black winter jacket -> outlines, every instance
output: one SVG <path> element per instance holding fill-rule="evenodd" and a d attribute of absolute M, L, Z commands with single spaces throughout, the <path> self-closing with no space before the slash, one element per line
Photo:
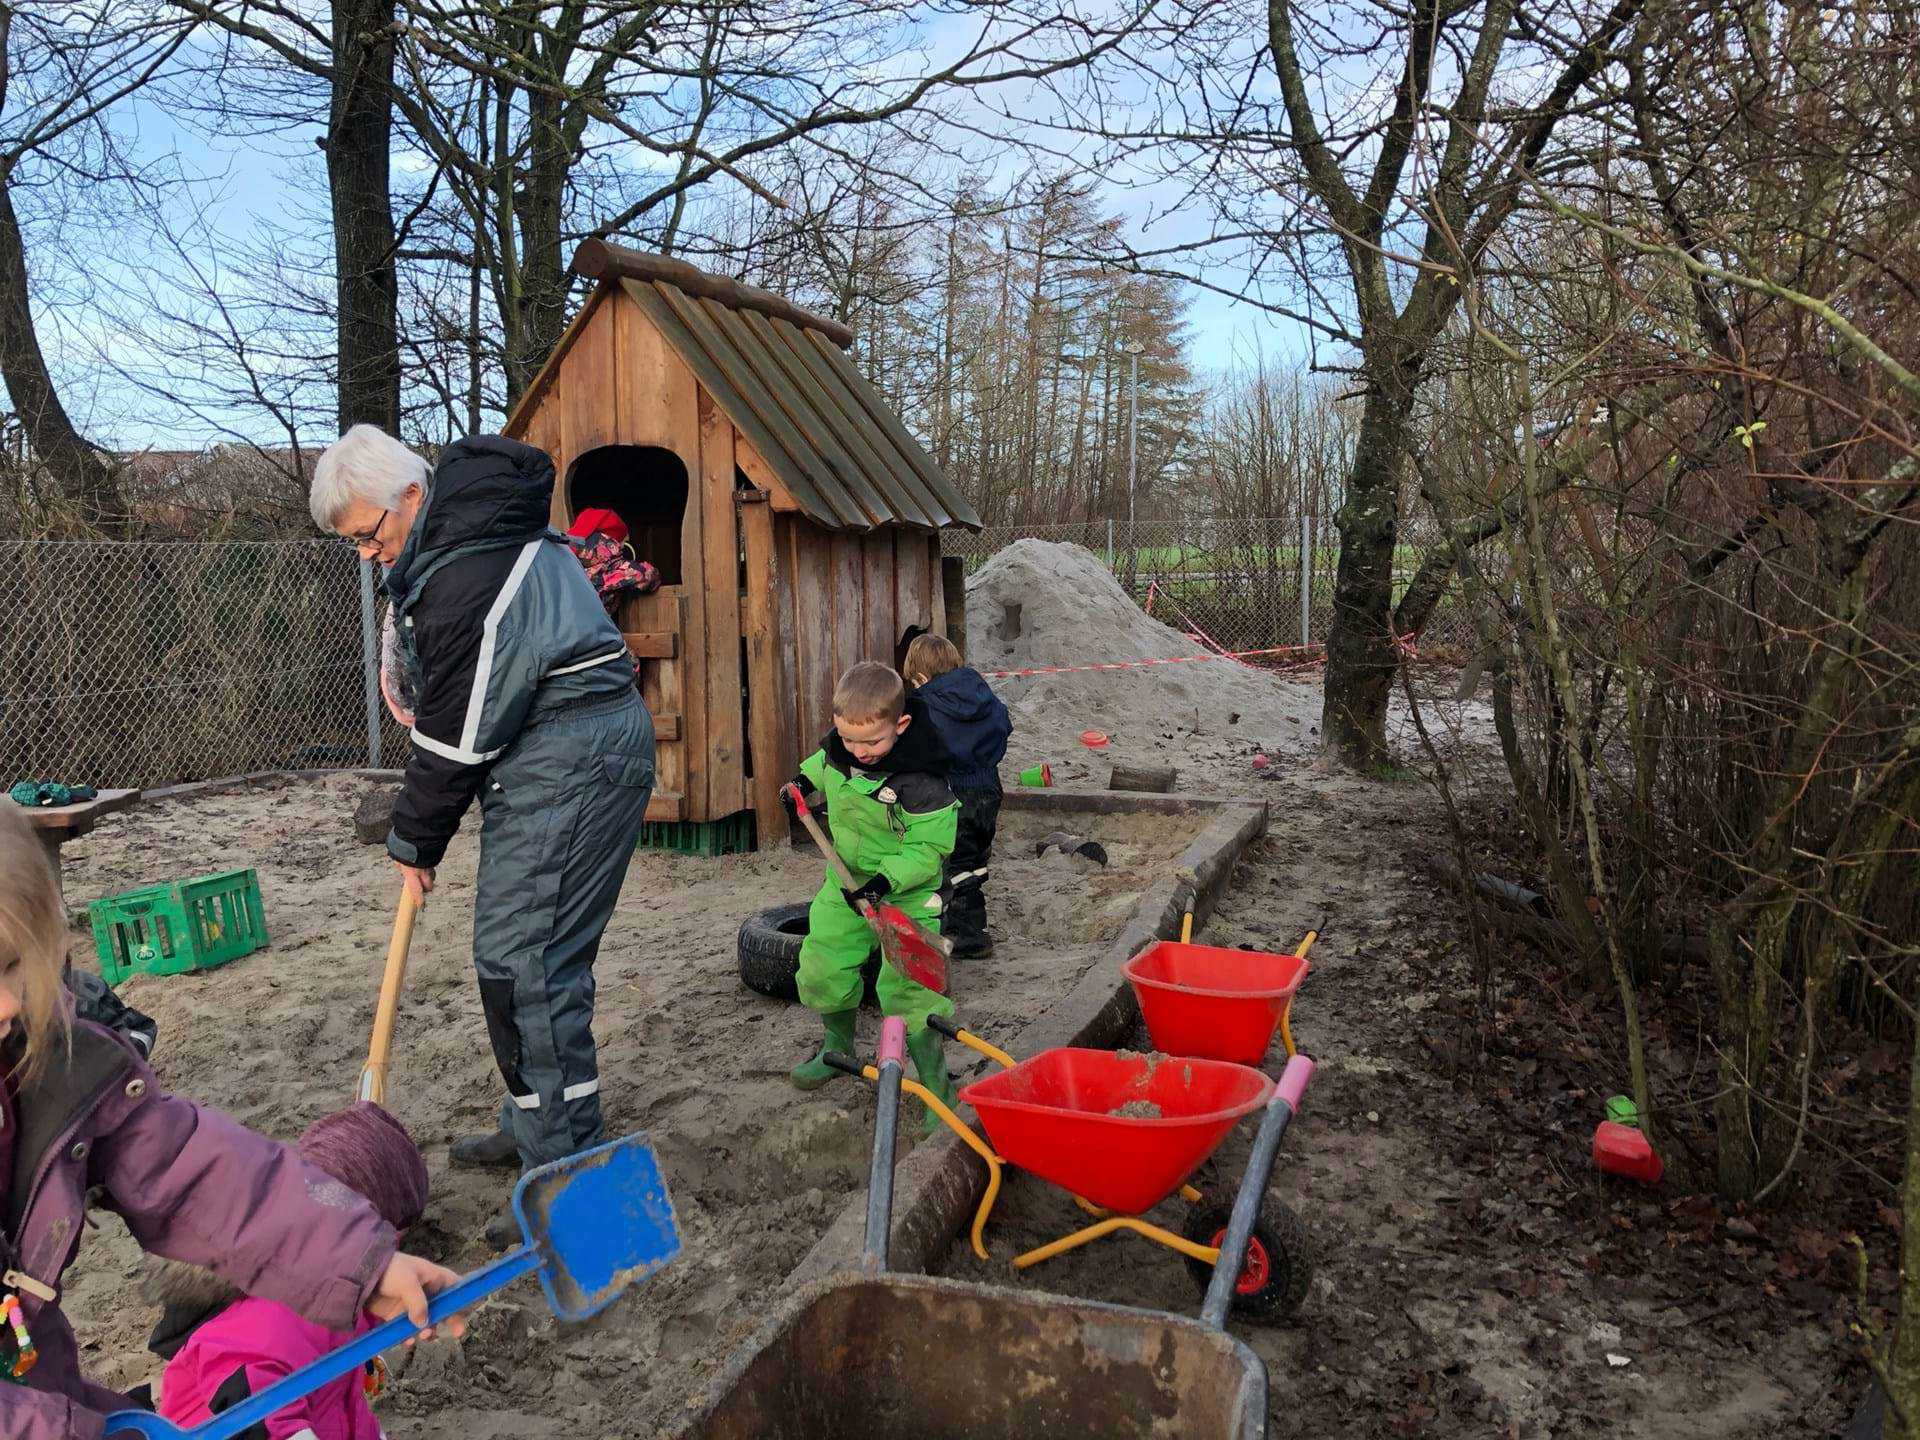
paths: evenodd
<path fill-rule="evenodd" d="M 1006 708 L 977 670 L 963 666 L 934 678 L 913 691 L 913 696 L 924 706 L 934 730 L 954 759 L 949 781 L 955 793 L 1000 790 L 997 768 L 1006 754 L 1012 724 Z"/>
<path fill-rule="evenodd" d="M 394 859 L 425 867 L 436 865 L 493 762 L 514 743 L 536 708 L 633 688 L 634 676 L 624 641 L 564 538 L 547 527 L 556 472 L 545 452 L 501 436 L 474 436 L 444 449 L 421 510 L 385 583 L 394 613 L 400 659 L 417 697 L 412 751 L 387 844 Z"/>

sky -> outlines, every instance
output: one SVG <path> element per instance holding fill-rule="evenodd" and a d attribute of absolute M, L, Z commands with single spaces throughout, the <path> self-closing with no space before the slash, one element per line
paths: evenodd
<path fill-rule="evenodd" d="M 258 138 L 210 137 L 154 101 L 135 97 L 114 120 L 139 157 L 175 166 L 197 182 L 170 203 L 188 208 L 212 252 L 246 243 L 264 223 L 279 223 L 314 204 L 318 170 L 311 147 L 324 119 L 285 135 Z M 167 415 L 129 382 L 103 377 L 102 355 L 152 382 L 163 383 L 183 361 L 167 349 L 164 331 L 137 336 L 83 304 L 62 304 L 44 319 L 45 341 L 75 419 L 87 432 L 117 448 L 193 448 L 233 438 L 278 445 L 285 439 L 249 408 L 204 416 Z M 1296 323 L 1196 286 L 1187 324 L 1188 363 L 1204 377 L 1251 366 L 1256 358 L 1300 360 L 1307 354 L 1307 336 Z M 1178 190 L 1137 170 L 1120 167 L 1100 204 L 1126 216 L 1135 242 L 1147 247 L 1199 237 L 1212 217 L 1176 206 Z M 125 312 L 125 297 L 165 282 L 181 263 L 130 233 L 103 247 L 102 275 L 122 269 L 115 291 Z M 1038 90 L 1000 89 L 992 103 L 1013 114 L 1041 114 L 1056 103 Z M 956 25 L 934 26 L 925 30 L 925 63 L 937 64 L 967 33 Z M 996 154 L 989 140 L 969 142 L 1006 180 L 1032 163 L 1012 146 Z M 962 117 L 973 128 L 1004 131 L 1012 122 L 987 104 L 966 100 Z M 1245 271 L 1222 259 L 1208 268 L 1210 283 L 1230 288 L 1245 283 Z M 659 162 L 635 146 L 634 165 L 647 168 Z M 420 158 L 397 154 L 397 171 Z M 1137 218 L 1151 214 L 1159 217 L 1149 230 Z"/>

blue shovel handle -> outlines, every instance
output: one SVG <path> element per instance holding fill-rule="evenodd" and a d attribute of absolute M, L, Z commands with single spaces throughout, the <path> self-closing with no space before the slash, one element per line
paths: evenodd
<path fill-rule="evenodd" d="M 297 1370 L 231 1410 L 225 1411 L 192 1430 L 184 1430 L 157 1415 L 138 1410 L 117 1411 L 105 1419 L 107 1436 L 132 1434 L 155 1440 L 230 1440 L 286 1405 L 365 1365 L 369 1360 L 420 1332 L 404 1313 L 333 1352 Z M 523 1245 L 429 1297 L 429 1324 L 433 1326 L 540 1267 L 541 1255 L 536 1246 Z"/>

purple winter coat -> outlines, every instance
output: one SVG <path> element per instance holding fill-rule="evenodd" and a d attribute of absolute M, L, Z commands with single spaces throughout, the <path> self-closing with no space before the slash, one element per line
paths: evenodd
<path fill-rule="evenodd" d="M 248 1293 L 276 1301 L 331 1331 L 352 1332 L 397 1246 L 396 1234 L 362 1197 L 299 1158 L 292 1149 L 253 1133 L 228 1117 L 164 1092 L 132 1046 L 99 1025 L 75 1021 L 71 1057 L 22 1088 L 0 1246 L 7 1266 L 55 1289 L 78 1246 L 89 1190 L 100 1187 L 94 1203 L 118 1212 L 144 1250 L 204 1267 Z M 82 1378 L 75 1336 L 58 1306 L 22 1293 L 24 1316 L 40 1356 L 24 1387 L 0 1381 L 0 1435 L 9 1440 L 99 1440 L 106 1412 L 128 1407 L 124 1397 Z"/>

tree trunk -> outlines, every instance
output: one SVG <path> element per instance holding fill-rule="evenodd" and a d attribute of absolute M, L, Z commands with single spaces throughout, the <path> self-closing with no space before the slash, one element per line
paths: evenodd
<path fill-rule="evenodd" d="M 326 154 L 334 229 L 338 348 L 338 425 L 342 432 L 358 423 L 370 423 L 397 434 L 400 418 L 400 366 L 397 327 L 396 243 L 390 191 L 394 0 L 332 0 L 332 26 L 334 76 Z"/>
<path fill-rule="evenodd" d="M 505 361 L 508 410 L 513 408 L 553 351 L 566 327 L 570 285 L 563 253 L 562 227 L 563 199 L 572 157 L 558 98 L 530 90 L 526 94 L 529 109 L 531 142 L 528 166 L 519 174 L 519 189 L 514 198 L 513 213 L 518 222 L 521 242 L 518 296 L 520 323 L 509 332 L 509 346 Z"/>
<path fill-rule="evenodd" d="M 1391 627 L 1399 483 L 1408 458 L 1414 375 L 1398 366 L 1390 367 L 1368 395 L 1343 503 L 1336 518 L 1341 539 L 1331 627 L 1326 644 L 1327 663 L 1322 728 L 1324 747 L 1342 762 L 1361 769 L 1386 762 L 1385 719 L 1397 658 Z"/>
<path fill-rule="evenodd" d="M 80 527 L 116 531 L 125 529 L 129 517 L 111 460 L 81 437 L 61 404 L 37 336 L 32 314 L 24 242 L 11 198 L 11 172 L 0 174 L 0 373 L 37 462 L 52 479 Z"/>

